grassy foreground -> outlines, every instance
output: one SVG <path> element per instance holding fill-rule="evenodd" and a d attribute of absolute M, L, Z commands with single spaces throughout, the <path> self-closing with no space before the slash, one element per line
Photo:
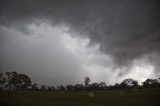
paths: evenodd
<path fill-rule="evenodd" d="M 160 106 L 160 90 L 156 89 L 156 90 L 151 89 L 149 90 L 129 90 L 121 91 L 123 90 L 106 91 L 86 92 L 82 91 L 78 92 L 79 91 L 71 92 L 62 92 L 58 91 L 54 92 L 44 91 L 27 91 L 7 92 L 0 92 L 0 106 Z"/>

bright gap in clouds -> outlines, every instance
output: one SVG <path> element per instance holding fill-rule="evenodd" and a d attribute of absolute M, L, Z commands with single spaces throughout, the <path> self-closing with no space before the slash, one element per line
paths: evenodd
<path fill-rule="evenodd" d="M 127 78 L 132 78 L 139 81 L 140 84 L 148 78 L 154 78 L 154 70 L 155 72 L 154 66 L 148 63 L 144 63 L 141 59 L 132 61 L 132 63 L 131 67 L 127 68 L 126 74 L 120 77 L 118 74 L 121 70 L 122 71 L 126 70 L 125 68 L 114 67 L 114 64 L 112 58 L 108 55 L 104 54 L 100 51 L 99 44 L 97 44 L 89 46 L 90 40 L 86 38 L 83 38 L 73 37 L 68 33 L 64 33 L 63 38 L 63 42 L 65 45 L 65 47 L 71 51 L 73 55 L 74 55 L 79 59 L 77 60 L 81 60 L 81 65 L 91 78 L 92 78 L 93 82 L 98 82 L 103 81 L 108 83 L 106 84 L 113 84 L 117 82 L 119 82 Z"/>
<path fill-rule="evenodd" d="M 139 81 L 139 84 L 142 84 L 142 82 L 149 78 L 154 78 L 155 77 L 154 74 L 154 67 L 153 66 L 149 64 L 145 64 L 144 66 L 140 65 L 133 65 L 130 72 L 122 78 L 124 79 L 125 78 L 131 78 L 135 79 Z"/>

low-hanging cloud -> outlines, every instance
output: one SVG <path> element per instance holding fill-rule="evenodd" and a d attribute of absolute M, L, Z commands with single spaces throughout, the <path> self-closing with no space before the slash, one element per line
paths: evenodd
<path fill-rule="evenodd" d="M 99 0 L 39 0 L 26 0 L 28 1 L 20 0 L 16 0 L 12 1 L 6 0 L 2 0 L 0 4 L 0 25 L 7 27 L 12 27 L 26 33 L 30 32 L 26 26 L 33 23 L 38 26 L 41 22 L 45 22 L 49 23 L 54 26 L 59 25 L 64 25 L 69 27 L 69 32 L 72 33 L 72 36 L 78 36 L 84 38 L 90 38 L 90 44 L 96 44 L 96 43 L 100 45 L 100 50 L 104 53 L 110 55 L 113 59 L 117 67 L 118 66 L 126 66 L 130 64 L 133 60 L 138 59 L 147 55 L 149 59 L 147 61 L 151 61 L 158 71 L 159 58 L 160 46 L 160 16 L 159 12 L 160 8 L 159 6 L 160 4 L 159 0 Z"/>

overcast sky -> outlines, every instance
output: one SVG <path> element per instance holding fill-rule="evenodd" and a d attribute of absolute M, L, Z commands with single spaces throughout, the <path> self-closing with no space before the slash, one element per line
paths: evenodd
<path fill-rule="evenodd" d="M 83 83 L 84 77 L 88 76 L 91 78 L 91 82 L 99 82 L 103 81 L 110 85 L 121 81 L 126 78 L 132 78 L 137 80 L 140 82 L 148 78 L 155 78 L 160 77 L 160 68 L 159 70 L 160 59 L 160 4 L 159 0 L 1 0 L 0 3 L 0 72 L 15 71 L 29 75 L 34 83 L 50 85 L 70 84 Z"/>

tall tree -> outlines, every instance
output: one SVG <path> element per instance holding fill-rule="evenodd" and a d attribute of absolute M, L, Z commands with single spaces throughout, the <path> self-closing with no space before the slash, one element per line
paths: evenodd
<path fill-rule="evenodd" d="M 90 80 L 90 78 L 89 77 L 85 77 L 84 82 L 86 89 L 88 87 Z"/>
<path fill-rule="evenodd" d="M 11 72 L 10 84 L 14 86 L 16 89 L 16 85 L 18 81 L 18 79 L 17 81 L 18 76 L 17 72 L 13 71 L 14 72 Z"/>
<path fill-rule="evenodd" d="M 7 77 L 7 87 L 9 88 L 9 92 L 11 90 L 11 86 L 10 82 L 12 77 L 11 74 L 11 72 L 7 72 L 5 73 Z"/>

